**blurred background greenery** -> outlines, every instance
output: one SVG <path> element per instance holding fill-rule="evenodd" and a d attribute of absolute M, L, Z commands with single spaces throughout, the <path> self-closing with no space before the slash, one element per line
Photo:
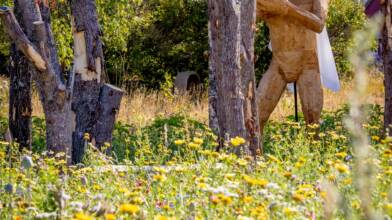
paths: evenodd
<path fill-rule="evenodd" d="M 207 83 L 208 73 L 208 27 L 207 0 L 97 0 L 100 22 L 103 33 L 104 49 L 106 61 L 106 72 L 110 83 L 129 89 L 140 87 L 151 89 L 165 89 L 172 86 L 174 77 L 181 71 L 192 70 L 197 72 L 203 81 Z M 350 77 L 352 69 L 346 56 L 352 45 L 351 35 L 356 30 L 360 29 L 366 21 L 363 5 L 355 0 L 331 0 L 328 24 L 328 29 L 337 63 L 338 70 L 342 77 Z M 56 40 L 61 63 L 64 71 L 69 70 L 72 62 L 72 36 L 70 24 L 70 12 L 66 0 L 58 0 L 51 5 L 53 9 L 52 18 L 53 30 L 56 36 Z M 271 56 L 268 46 L 268 28 L 259 20 L 256 41 L 256 74 L 259 79 L 268 66 Z M 0 73 L 5 75 L 9 52 L 9 42 L 1 27 L 0 29 Z M 0 0 L 0 5 L 12 5 L 12 0 Z"/>

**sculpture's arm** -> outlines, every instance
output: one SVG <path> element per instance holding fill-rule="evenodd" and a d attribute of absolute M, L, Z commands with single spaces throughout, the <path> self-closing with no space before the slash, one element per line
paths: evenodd
<path fill-rule="evenodd" d="M 294 19 L 301 24 L 307 28 L 313 31 L 320 33 L 324 29 L 325 18 L 324 20 L 312 13 L 297 6 L 293 4 L 287 0 L 257 0 L 257 16 L 263 18 L 267 15 L 273 15 L 286 16 Z M 326 0 L 315 0 L 318 2 L 328 1 Z M 322 6 L 322 4 L 319 5 Z"/>
<path fill-rule="evenodd" d="M 314 0 L 313 9 L 313 14 L 315 14 L 321 21 L 323 25 L 325 25 L 327 17 L 328 11 L 329 0 Z"/>

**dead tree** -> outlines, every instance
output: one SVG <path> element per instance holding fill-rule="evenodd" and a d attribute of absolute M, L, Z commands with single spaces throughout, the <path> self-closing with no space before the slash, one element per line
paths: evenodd
<path fill-rule="evenodd" d="M 209 31 L 210 61 L 209 65 L 210 73 L 210 124 L 217 124 L 220 148 L 223 148 L 230 138 L 239 136 L 245 138 L 248 142 L 242 147 L 243 153 L 256 155 L 256 151 L 259 147 L 258 134 L 257 105 L 255 105 L 254 59 L 254 52 L 255 8 L 256 4 L 254 0 L 244 0 L 240 1 L 230 0 L 208 0 L 209 14 Z M 235 148 L 234 153 L 241 154 L 240 149 Z"/>
<path fill-rule="evenodd" d="M 31 92 L 31 80 L 32 72 L 36 70 L 29 63 L 29 62 L 21 52 L 17 49 L 15 44 L 12 44 L 10 49 L 11 53 L 8 69 L 10 74 L 9 103 L 9 128 L 13 140 L 20 144 L 20 149 L 26 148 L 27 149 L 31 149 L 31 129 L 32 125 L 31 118 L 32 113 Z M 33 20 L 24 20 L 19 6 L 18 1 L 14 1 L 14 12 L 18 22 L 29 40 L 33 40 Z"/>
<path fill-rule="evenodd" d="M 47 135 L 47 148 L 55 152 L 65 152 L 70 159 L 72 154 L 75 158 L 73 162 L 80 162 L 82 156 L 71 153 L 72 149 L 84 153 L 76 146 L 72 148 L 73 140 L 79 139 L 79 134 L 90 133 L 92 140 L 98 139 L 100 144 L 111 141 L 111 134 L 116 113 L 119 107 L 123 92 L 119 89 L 103 83 L 100 78 L 103 71 L 103 59 L 99 28 L 94 0 L 78 1 L 72 1 L 73 12 L 74 62 L 73 70 L 66 80 L 61 72 L 56 49 L 50 25 L 50 9 L 44 2 L 38 4 L 30 0 L 17 0 L 23 10 L 23 18 L 34 22 L 33 42 L 29 40 L 18 24 L 12 11 L 7 7 L 1 7 L 0 16 L 7 32 L 18 48 L 36 68 L 37 72 L 34 76 L 40 95 L 45 114 Z"/>
<path fill-rule="evenodd" d="M 75 113 L 76 125 L 73 135 L 73 150 L 72 157 L 74 163 L 81 163 L 85 150 L 85 146 L 83 137 L 85 133 L 90 134 L 91 140 L 99 147 L 103 145 L 101 138 L 97 141 L 97 135 L 102 132 L 94 129 L 101 129 L 109 125 L 100 126 L 96 126 L 99 118 L 105 107 L 104 104 L 113 104 L 107 108 L 118 109 L 122 95 L 122 91 L 113 87 L 103 87 L 104 65 L 104 60 L 102 44 L 100 37 L 101 34 L 94 0 L 70 0 L 73 21 L 74 23 L 73 27 L 75 46 L 74 48 L 75 52 L 75 66 L 74 91 L 72 105 L 72 111 Z M 100 94 L 107 95 L 112 95 L 116 93 L 117 97 L 112 97 L 108 100 L 113 102 L 100 103 Z M 110 92 L 105 92 L 107 88 L 111 88 Z M 108 141 L 107 139 L 103 138 L 103 142 Z M 104 88 L 103 93 L 101 93 L 101 88 Z M 109 97 L 101 97 L 104 99 Z"/>
<path fill-rule="evenodd" d="M 391 13 L 392 7 L 392 0 L 385 0 L 383 7 L 384 16 L 385 16 L 383 32 L 382 44 L 382 48 L 383 48 L 382 52 L 384 71 L 385 81 L 384 79 L 385 87 L 385 115 L 384 119 L 385 129 L 389 130 L 389 135 L 392 135 L 392 77 L 392 17 Z"/>

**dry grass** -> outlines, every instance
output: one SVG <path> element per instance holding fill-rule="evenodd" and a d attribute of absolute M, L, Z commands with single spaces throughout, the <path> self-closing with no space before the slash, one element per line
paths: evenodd
<path fill-rule="evenodd" d="M 208 100 L 205 94 L 198 102 L 191 101 L 191 97 L 186 95 L 182 96 L 169 97 L 160 92 L 149 92 L 142 90 L 139 90 L 127 95 L 123 100 L 119 114 L 118 119 L 125 123 L 132 123 L 138 125 L 143 126 L 149 123 L 158 116 L 167 116 L 178 113 L 184 114 L 205 123 L 208 123 Z M 353 86 L 351 81 L 342 82 L 342 91 L 335 93 L 325 89 L 324 106 L 324 110 L 328 111 L 332 111 L 337 109 L 348 102 L 348 98 Z M 379 73 L 373 73 L 370 78 L 369 98 L 368 103 L 373 103 L 383 105 L 384 101 L 384 95 L 383 76 Z M 271 117 L 272 120 L 281 120 L 294 113 L 294 99 L 292 93 L 286 92 L 283 96 L 277 107 Z M 33 102 L 33 106 L 34 110 L 33 115 L 38 116 L 42 116 L 43 114 L 41 105 L 37 95 L 34 95 Z M 5 116 L 7 111 L 6 101 L 2 103 L 1 110 L 1 115 Z M 0 81 L 5 81 L 6 79 L 0 77 Z M 4 89 L 2 94 L 8 96 Z"/>

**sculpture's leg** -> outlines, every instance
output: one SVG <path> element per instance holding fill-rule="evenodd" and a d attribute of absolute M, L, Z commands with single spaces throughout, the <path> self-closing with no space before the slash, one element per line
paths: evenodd
<path fill-rule="evenodd" d="M 297 82 L 299 94 L 301 99 L 302 111 L 303 111 L 306 123 L 309 124 L 319 123 L 320 118 L 323 105 L 323 92 L 321 82 L 320 75 L 318 70 L 305 70 L 299 78 L 298 82 Z"/>
<path fill-rule="evenodd" d="M 259 84 L 257 91 L 257 101 L 259 109 L 259 115 L 261 138 L 263 135 L 263 130 L 265 125 L 276 106 L 286 86 L 286 83 L 279 72 L 279 67 L 276 61 L 273 60 L 270 65 L 269 69 L 264 75 Z"/>

